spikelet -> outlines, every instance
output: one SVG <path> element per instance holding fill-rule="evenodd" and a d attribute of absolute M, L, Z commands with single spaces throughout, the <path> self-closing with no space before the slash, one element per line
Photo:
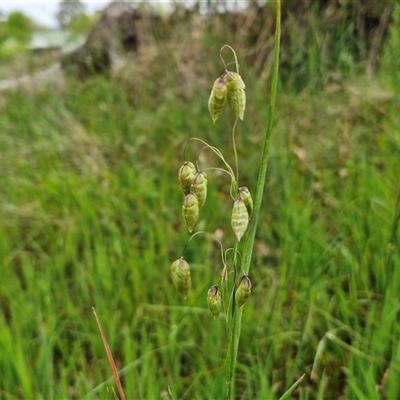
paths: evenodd
<path fill-rule="evenodd" d="M 243 80 L 239 74 L 235 72 L 231 71 L 227 71 L 223 76 L 227 84 L 227 89 L 228 91 L 232 89 L 245 89 L 245 85 Z"/>
<path fill-rule="evenodd" d="M 248 226 L 249 220 L 249 215 L 247 209 L 243 200 L 239 199 L 234 202 L 231 218 L 231 225 L 234 232 L 238 241 L 240 241 L 246 230 Z"/>
<path fill-rule="evenodd" d="M 242 120 L 243 120 L 246 104 L 245 85 L 240 75 L 231 71 L 229 71 L 224 74 L 224 77 L 227 84 L 227 99 L 228 105 L 237 116 Z"/>
<path fill-rule="evenodd" d="M 207 300 L 208 306 L 215 320 L 217 320 L 221 311 L 222 299 L 219 290 L 218 285 L 215 285 L 210 287 L 207 294 Z"/>
<path fill-rule="evenodd" d="M 238 190 L 239 199 L 243 200 L 245 204 L 247 211 L 248 211 L 249 219 L 251 218 L 253 211 L 253 200 L 250 192 L 248 188 L 243 186 L 244 187 L 240 187 Z"/>
<path fill-rule="evenodd" d="M 215 80 L 208 102 L 208 106 L 210 114 L 214 124 L 217 121 L 221 114 L 224 106 L 227 100 L 227 83 L 223 77 L 220 77 Z"/>
<path fill-rule="evenodd" d="M 206 200 L 207 194 L 207 176 L 206 172 L 202 171 L 199 171 L 195 176 L 192 182 L 191 187 L 191 192 L 195 194 L 197 196 L 199 205 L 200 210 L 203 206 Z"/>
<path fill-rule="evenodd" d="M 245 274 L 242 278 L 236 291 L 235 297 L 235 301 L 238 308 L 242 306 L 247 300 L 249 297 L 251 293 L 252 286 L 250 278 L 246 275 Z"/>
<path fill-rule="evenodd" d="M 188 263 L 182 257 L 176 260 L 172 263 L 170 268 L 172 281 L 175 286 L 180 294 L 182 294 L 184 298 L 186 298 L 191 287 L 191 278 L 190 267 Z"/>
<path fill-rule="evenodd" d="M 190 193 L 184 197 L 182 208 L 182 214 L 188 229 L 191 233 L 199 217 L 199 201 L 197 197 L 194 193 Z"/>
<path fill-rule="evenodd" d="M 178 175 L 178 176 L 180 187 L 184 195 L 188 195 L 190 192 L 190 188 L 192 181 L 196 174 L 196 168 L 193 163 L 187 161 L 186 160 L 179 170 Z"/>
<path fill-rule="evenodd" d="M 221 272 L 221 281 L 225 281 L 227 278 L 228 273 L 227 268 L 227 266 L 225 265 Z"/>

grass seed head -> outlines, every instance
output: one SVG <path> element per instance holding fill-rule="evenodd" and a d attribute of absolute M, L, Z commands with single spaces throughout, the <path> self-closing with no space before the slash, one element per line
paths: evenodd
<path fill-rule="evenodd" d="M 221 114 L 224 106 L 227 100 L 227 83 L 223 77 L 219 77 L 219 78 L 215 80 L 208 102 L 208 106 L 210 114 L 214 124 L 217 121 Z"/>
<path fill-rule="evenodd" d="M 180 294 L 185 298 L 186 298 L 191 287 L 191 276 L 190 267 L 188 263 L 182 257 L 172 263 L 170 268 L 171 272 L 171 276 L 173 283 L 177 289 Z"/>
<path fill-rule="evenodd" d="M 196 174 L 196 168 L 194 164 L 186 160 L 179 170 L 178 175 L 179 182 L 182 192 L 186 195 L 190 194 L 190 189 L 192 181 Z"/>
<path fill-rule="evenodd" d="M 207 176 L 206 172 L 202 171 L 199 171 L 195 176 L 192 182 L 191 187 L 191 192 L 195 194 L 197 196 L 199 204 L 199 205 L 200 210 L 203 206 L 206 200 L 207 194 Z"/>
<path fill-rule="evenodd" d="M 251 293 L 252 285 L 250 278 L 246 275 L 245 274 L 242 278 L 236 291 L 235 297 L 235 301 L 238 308 L 242 306 L 248 299 Z"/>
<path fill-rule="evenodd" d="M 247 209 L 243 200 L 239 199 L 234 202 L 231 218 L 231 225 L 234 232 L 236 236 L 238 241 L 240 241 L 247 229 L 249 221 L 249 215 Z"/>
<path fill-rule="evenodd" d="M 245 85 L 240 75 L 231 71 L 229 71 L 224 74 L 225 81 L 227 82 L 227 99 L 228 105 L 237 116 L 243 121 L 246 104 Z"/>
<path fill-rule="evenodd" d="M 199 200 L 195 193 L 190 193 L 184 197 L 182 208 L 182 214 L 188 229 L 191 233 L 199 217 Z"/>
<path fill-rule="evenodd" d="M 208 306 L 215 320 L 217 320 L 221 311 L 222 301 L 222 299 L 219 290 L 218 285 L 212 285 L 208 291 L 207 296 L 207 300 Z"/>
<path fill-rule="evenodd" d="M 249 218 L 251 218 L 253 210 L 253 200 L 250 192 L 248 188 L 243 186 L 244 187 L 240 187 L 238 190 L 239 199 L 243 200 L 248 212 Z"/>

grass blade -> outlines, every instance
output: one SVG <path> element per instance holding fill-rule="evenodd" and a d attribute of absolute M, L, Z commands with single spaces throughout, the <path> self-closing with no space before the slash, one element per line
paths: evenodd
<path fill-rule="evenodd" d="M 304 373 L 286 392 L 281 396 L 279 400 L 284 400 L 289 398 L 289 397 L 292 393 L 302 381 L 304 379 L 305 375 Z"/>
<path fill-rule="evenodd" d="M 101 336 L 107 355 L 112 371 L 116 384 L 119 393 L 122 400 L 126 400 L 126 399 L 118 373 L 113 357 L 106 338 L 101 325 L 100 321 L 94 308 L 93 306 L 92 309 L 95 316 L 96 320 Z"/>

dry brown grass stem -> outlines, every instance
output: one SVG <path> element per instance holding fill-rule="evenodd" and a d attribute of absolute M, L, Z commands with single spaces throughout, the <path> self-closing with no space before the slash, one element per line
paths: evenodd
<path fill-rule="evenodd" d="M 111 367 L 112 371 L 121 400 L 126 400 L 126 398 L 119 376 L 113 357 L 106 338 L 99 319 L 96 312 L 94 307 L 92 307 L 93 312 L 95 316 L 96 320 L 101 336 L 107 355 L 108 360 Z"/>

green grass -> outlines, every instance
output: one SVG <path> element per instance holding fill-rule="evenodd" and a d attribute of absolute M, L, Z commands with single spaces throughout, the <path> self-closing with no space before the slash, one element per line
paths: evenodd
<path fill-rule="evenodd" d="M 221 399 L 225 394 L 223 363 L 228 342 L 223 318 L 214 323 L 206 305 L 206 290 L 219 279 L 220 252 L 208 238 L 199 236 L 191 242 L 184 256 L 191 265 L 194 288 L 186 302 L 176 293 L 169 276 L 169 264 L 181 255 L 188 236 L 181 217 L 181 196 L 177 180 L 185 140 L 196 135 L 221 149 L 230 161 L 230 115 L 223 113 L 220 124 L 213 127 L 207 111 L 207 98 L 215 76 L 208 76 L 209 86 L 179 88 L 186 96 L 174 95 L 174 71 L 169 71 L 164 92 L 143 74 L 134 83 L 136 92 L 131 91 L 126 76 L 91 78 L 85 81 L 68 80 L 65 89 L 44 88 L 35 94 L 21 91 L 0 94 L 3 112 L 0 118 L 0 355 L 0 399 L 114 399 L 110 388 L 115 386 L 92 311 L 95 306 L 119 369 L 123 369 L 122 382 L 128 399 L 166 398 L 169 385 L 176 399 Z M 400 146 L 399 135 L 398 97 L 371 96 L 370 85 L 360 78 L 319 89 L 308 88 L 297 94 L 280 86 L 267 182 L 251 273 L 254 290 L 245 306 L 237 369 L 237 399 L 276 399 L 304 373 L 306 377 L 291 398 L 304 399 L 374 399 L 399 397 L 400 350 L 399 343 L 399 253 L 396 216 Z M 255 187 L 267 109 L 265 101 L 268 88 L 259 84 L 249 71 L 245 76 L 248 105 L 246 119 L 236 128 L 242 181 L 251 189 Z M 211 232 L 222 227 L 226 246 L 234 241 L 229 225 L 230 199 L 227 178 L 210 172 L 209 196 L 198 225 Z M 218 162 L 208 153 L 203 163 L 213 165 Z M 193 146 L 193 158 L 201 147 Z"/>

